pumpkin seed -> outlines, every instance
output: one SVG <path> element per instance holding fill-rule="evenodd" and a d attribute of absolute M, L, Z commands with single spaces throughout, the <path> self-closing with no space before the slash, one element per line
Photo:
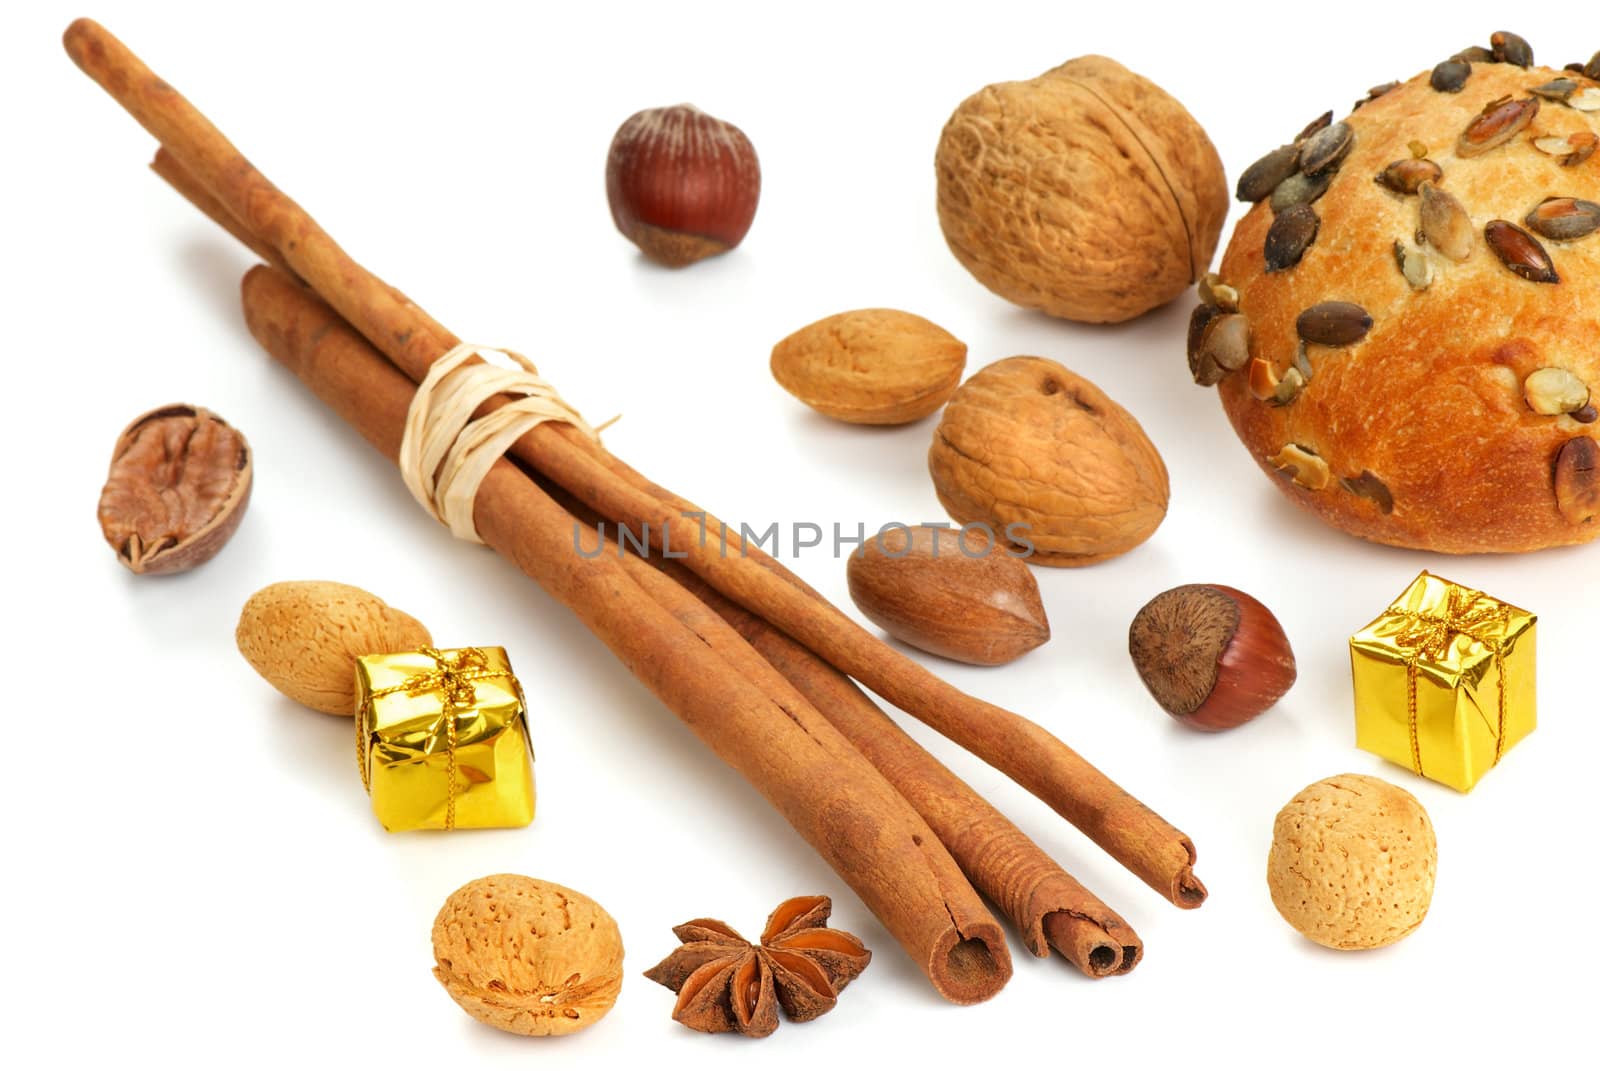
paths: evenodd
<path fill-rule="evenodd" d="M 1388 189 L 1403 195 L 1414 195 L 1423 182 L 1440 182 L 1443 176 L 1442 168 L 1431 160 L 1414 158 L 1394 161 L 1376 176 L 1376 181 Z"/>
<path fill-rule="evenodd" d="M 1311 205 L 1299 204 L 1286 209 L 1275 218 L 1266 236 L 1264 251 L 1267 273 L 1273 273 L 1286 270 L 1297 264 L 1315 239 L 1320 223 L 1319 218 Z"/>
<path fill-rule="evenodd" d="M 1559 277 L 1548 254 L 1536 238 L 1510 221 L 1494 220 L 1486 225 L 1485 236 L 1489 246 L 1507 268 L 1520 277 L 1536 283 L 1558 283 Z"/>
<path fill-rule="evenodd" d="M 1434 279 L 1434 269 L 1432 261 L 1423 250 L 1407 246 L 1398 239 L 1394 244 L 1394 256 L 1402 275 L 1411 287 L 1416 290 L 1425 290 Z"/>
<path fill-rule="evenodd" d="M 1299 162 L 1301 173 L 1312 177 L 1337 166 L 1351 149 L 1354 139 L 1354 131 L 1346 121 L 1333 124 L 1313 135 L 1301 148 Z"/>
<path fill-rule="evenodd" d="M 1558 162 L 1564 167 L 1572 167 L 1582 163 L 1592 156 L 1600 142 L 1600 136 L 1584 130 L 1567 136 L 1555 135 L 1542 136 L 1533 139 L 1534 146 L 1541 151 L 1559 158 Z"/>
<path fill-rule="evenodd" d="M 1206 328 L 1212 320 L 1224 314 L 1219 308 L 1209 304 L 1200 304 L 1192 313 L 1187 336 L 1187 355 L 1189 368 L 1196 383 L 1205 386 L 1213 385 L 1223 378 L 1223 372 L 1213 365 L 1203 365 L 1201 359 L 1201 342 Z"/>
<path fill-rule="evenodd" d="M 1236 189 L 1237 200 L 1248 202 L 1257 202 L 1267 197 L 1277 185 L 1296 171 L 1301 147 L 1291 144 L 1281 146 L 1254 163 L 1240 176 Z"/>
<path fill-rule="evenodd" d="M 1313 379 L 1313 369 L 1307 351 L 1306 343 L 1302 340 L 1298 345 L 1293 360 L 1293 365 L 1301 374 L 1304 380 L 1308 383 Z"/>
<path fill-rule="evenodd" d="M 1332 477 L 1327 463 L 1310 448 L 1294 443 L 1286 445 L 1269 461 L 1296 484 L 1310 490 L 1320 490 L 1326 487 Z"/>
<path fill-rule="evenodd" d="M 1569 241 L 1584 237 L 1600 229 L 1600 204 L 1571 197 L 1547 198 L 1526 216 L 1524 221 L 1530 229 L 1547 238 L 1560 241 Z"/>
<path fill-rule="evenodd" d="M 1450 59 L 1470 63 L 1490 63 L 1499 62 L 1492 51 L 1481 46 L 1474 45 L 1455 53 Z"/>
<path fill-rule="evenodd" d="M 1569 136 L 1568 143 L 1574 147 L 1574 151 L 1560 161 L 1563 167 L 1572 167 L 1582 163 L 1591 157 L 1600 145 L 1600 136 L 1590 132 L 1578 132 Z"/>
<path fill-rule="evenodd" d="M 1308 205 L 1320 198 L 1330 186 L 1335 173 L 1330 171 L 1316 176 L 1308 176 L 1302 173 L 1297 173 L 1284 180 L 1273 191 L 1270 202 L 1273 213 L 1279 213 L 1297 205 Z"/>
<path fill-rule="evenodd" d="M 1306 379 L 1296 367 L 1287 368 L 1280 379 L 1269 362 L 1263 359 L 1252 360 L 1249 377 L 1250 389 L 1256 398 L 1274 407 L 1282 407 L 1291 404 L 1300 396 L 1306 385 Z"/>
<path fill-rule="evenodd" d="M 1421 233 L 1427 242 L 1450 260 L 1463 261 L 1470 255 L 1474 242 L 1474 231 L 1470 218 L 1461 203 L 1452 195 L 1426 180 L 1419 187 Z"/>
<path fill-rule="evenodd" d="M 1452 59 L 1441 62 L 1434 67 L 1430 76 L 1430 86 L 1436 91 L 1444 93 L 1455 93 L 1461 91 L 1470 75 L 1472 69 L 1470 63 L 1459 60 Z"/>
<path fill-rule="evenodd" d="M 1491 35 L 1490 42 L 1493 56 L 1497 61 L 1509 63 L 1525 69 L 1533 65 L 1533 50 L 1527 41 L 1518 35 L 1507 31 L 1497 31 Z"/>
<path fill-rule="evenodd" d="M 1562 102 L 1567 101 L 1579 87 L 1575 80 L 1568 78 L 1559 78 L 1533 88 L 1530 92 L 1543 98 Z"/>
<path fill-rule="evenodd" d="M 1333 117 L 1333 112 L 1329 110 L 1307 124 L 1295 138 L 1294 143 L 1298 145 L 1330 125 Z"/>
<path fill-rule="evenodd" d="M 1249 340 L 1250 336 L 1248 320 L 1240 314 L 1223 314 L 1212 321 L 1204 330 L 1200 345 L 1200 359 L 1203 367 L 1210 363 L 1224 374 L 1242 369 L 1249 361 Z"/>
<path fill-rule="evenodd" d="M 1573 373 L 1565 369 L 1553 367 L 1544 367 L 1532 372 L 1524 381 L 1524 398 L 1530 409 L 1541 415 L 1553 416 L 1576 412 L 1588 405 L 1590 393 L 1588 386 Z"/>
<path fill-rule="evenodd" d="M 1394 508 L 1393 496 L 1385 483 L 1368 470 L 1364 470 L 1358 477 L 1347 477 L 1340 480 L 1341 486 L 1350 493 L 1373 501 L 1384 515 L 1392 513 Z"/>
<path fill-rule="evenodd" d="M 1564 519 L 1575 525 L 1590 524 L 1600 517 L 1600 444 L 1593 438 L 1581 436 L 1570 440 L 1558 452 L 1554 465 L 1553 482 L 1558 508 Z"/>
<path fill-rule="evenodd" d="M 1582 68 L 1582 72 L 1586 77 L 1600 82 L 1600 51 L 1597 51 Z"/>
<path fill-rule="evenodd" d="M 1358 110 L 1366 104 L 1383 96 L 1396 88 L 1401 84 L 1397 81 L 1393 81 L 1372 87 L 1368 91 L 1366 97 L 1355 102 L 1351 110 Z"/>
<path fill-rule="evenodd" d="M 1207 272 L 1198 285 L 1198 295 L 1202 301 L 1225 312 L 1238 312 L 1239 296 L 1237 290 L 1222 281 L 1220 276 L 1213 272 Z"/>
<path fill-rule="evenodd" d="M 1508 141 L 1529 124 L 1538 113 L 1539 101 L 1536 97 L 1517 100 L 1501 98 L 1486 105 L 1481 113 L 1471 121 L 1457 140 L 1456 151 L 1458 156 L 1465 158 L 1478 156 Z"/>
<path fill-rule="evenodd" d="M 1371 316 L 1360 305 L 1342 301 L 1326 301 L 1305 310 L 1297 317 L 1296 327 L 1299 337 L 1310 343 L 1332 346 L 1350 345 L 1361 340 L 1369 331 L 1373 323 Z"/>
<path fill-rule="evenodd" d="M 1588 87 L 1572 95 L 1565 103 L 1570 107 L 1584 113 L 1600 111 L 1600 88 L 1594 87 Z"/>

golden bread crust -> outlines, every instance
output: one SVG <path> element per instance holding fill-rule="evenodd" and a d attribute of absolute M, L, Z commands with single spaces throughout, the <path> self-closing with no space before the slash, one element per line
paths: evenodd
<path fill-rule="evenodd" d="M 1312 206 L 1321 220 L 1314 240 L 1296 266 L 1268 274 L 1263 246 L 1274 215 L 1266 200 L 1257 204 L 1237 225 L 1218 274 L 1239 292 L 1239 308 L 1251 324 L 1250 357 L 1269 361 L 1280 374 L 1292 364 L 1299 342 L 1295 320 L 1303 310 L 1327 301 L 1355 302 L 1369 313 L 1374 323 L 1363 339 L 1346 346 L 1307 345 L 1313 376 L 1295 401 L 1276 407 L 1252 395 L 1246 370 L 1228 376 L 1218 386 L 1228 418 L 1257 461 L 1293 499 L 1339 529 L 1376 542 L 1450 553 L 1515 552 L 1587 541 L 1600 534 L 1600 518 L 1582 519 L 1558 503 L 1556 458 L 1571 439 L 1600 437 L 1600 423 L 1535 413 L 1524 399 L 1523 380 L 1542 366 L 1566 369 L 1590 386 L 1592 403 L 1600 402 L 1600 231 L 1569 242 L 1540 238 L 1561 280 L 1542 284 L 1512 274 L 1485 240 L 1484 227 L 1496 218 L 1518 224 L 1547 197 L 1600 201 L 1600 152 L 1574 167 L 1535 146 L 1533 138 L 1600 130 L 1600 116 L 1545 99 L 1530 124 L 1504 144 L 1464 159 L 1457 154 L 1458 137 L 1487 104 L 1501 97 L 1528 98 L 1532 88 L 1563 76 L 1594 85 L 1574 72 L 1478 62 L 1460 93 L 1437 93 L 1424 73 L 1367 103 L 1347 118 L 1355 140 L 1326 193 Z M 1419 142 L 1444 174 L 1437 185 L 1460 201 L 1472 223 L 1471 251 L 1459 262 L 1418 241 L 1419 195 L 1395 193 L 1373 180 L 1390 163 L 1413 156 L 1411 142 Z M 1287 444 L 1299 444 L 1327 462 L 1331 478 L 1317 491 L 1296 484 L 1270 460 Z M 1396 265 L 1396 240 L 1430 259 L 1434 277 L 1426 289 L 1413 289 Z M 1393 511 L 1383 511 L 1383 495 L 1359 494 L 1341 484 L 1369 472 L 1387 488 Z"/>

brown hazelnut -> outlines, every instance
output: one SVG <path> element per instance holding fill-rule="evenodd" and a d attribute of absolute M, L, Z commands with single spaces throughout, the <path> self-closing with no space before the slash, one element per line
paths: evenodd
<path fill-rule="evenodd" d="M 1230 587 L 1212 583 L 1178 586 L 1155 597 L 1136 614 L 1129 631 L 1129 650 L 1136 668 L 1153 697 L 1172 717 L 1199 730 L 1218 731 L 1242 725 L 1274 705 L 1296 680 L 1296 663 L 1287 637 L 1273 614 L 1255 598 Z"/>
<path fill-rule="evenodd" d="M 687 104 L 638 112 L 623 123 L 611 142 L 606 169 L 607 196 L 616 227 L 650 259 L 669 267 L 680 267 L 738 246 L 753 221 L 760 192 L 760 168 L 753 145 L 740 129 Z"/>
<path fill-rule="evenodd" d="M 1105 57 L 1085 55 L 1033 79 L 986 86 L 960 104 L 944 128 L 935 157 L 938 218 L 951 251 L 979 282 L 1006 300 L 1059 317 L 1086 322 L 1122 322 L 1172 300 L 1203 275 L 1216 248 L 1228 206 L 1228 191 L 1219 156 L 1202 128 L 1181 104 L 1153 83 Z"/>

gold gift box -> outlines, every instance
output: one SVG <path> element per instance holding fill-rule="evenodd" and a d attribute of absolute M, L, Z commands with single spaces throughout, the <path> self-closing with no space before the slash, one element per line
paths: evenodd
<path fill-rule="evenodd" d="M 357 659 L 357 757 L 374 811 L 386 830 L 521 827 L 534 818 L 535 794 L 523 694 L 503 649 L 494 646 L 444 650 L 430 648 L 400 653 L 362 656 Z"/>
<path fill-rule="evenodd" d="M 1516 743 L 1535 729 L 1535 615 L 1424 571 L 1387 610 L 1350 639 L 1358 747 L 1466 793 Z"/>

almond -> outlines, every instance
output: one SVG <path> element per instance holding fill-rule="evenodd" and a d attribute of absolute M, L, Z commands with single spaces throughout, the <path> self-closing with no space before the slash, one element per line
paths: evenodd
<path fill-rule="evenodd" d="M 252 595 L 243 608 L 236 631 L 238 649 L 258 673 L 287 697 L 325 713 L 350 716 L 355 713 L 355 659 L 361 655 L 394 653 L 431 645 L 430 633 L 421 623 L 360 588 L 329 581 L 291 581 L 272 584 Z"/>
<path fill-rule="evenodd" d="M 622 985 L 623 944 L 615 919 L 598 903 L 582 893 L 554 883 L 515 874 L 499 874 L 472 880 L 451 894 L 436 916 L 432 930 L 435 976 L 451 997 L 473 1018 L 501 1030 L 526 1036 L 561 1036 L 581 1031 L 603 1018 L 613 1007 Z"/>
<path fill-rule="evenodd" d="M 865 309 L 835 314 L 796 331 L 773 347 L 771 372 L 782 387 L 820 413 L 848 423 L 882 425 L 911 423 L 939 409 L 956 389 L 965 365 L 966 345 L 935 324 L 919 316 L 892 309 Z"/>
<path fill-rule="evenodd" d="M 860 611 L 897 639 L 933 654 L 974 665 L 997 665 L 1009 662 L 1049 640 L 1050 631 L 1036 581 L 1023 561 L 990 541 L 980 528 L 957 530 L 924 526 L 911 529 L 891 527 L 867 542 L 849 561 L 847 572 L 850 595 Z"/>

